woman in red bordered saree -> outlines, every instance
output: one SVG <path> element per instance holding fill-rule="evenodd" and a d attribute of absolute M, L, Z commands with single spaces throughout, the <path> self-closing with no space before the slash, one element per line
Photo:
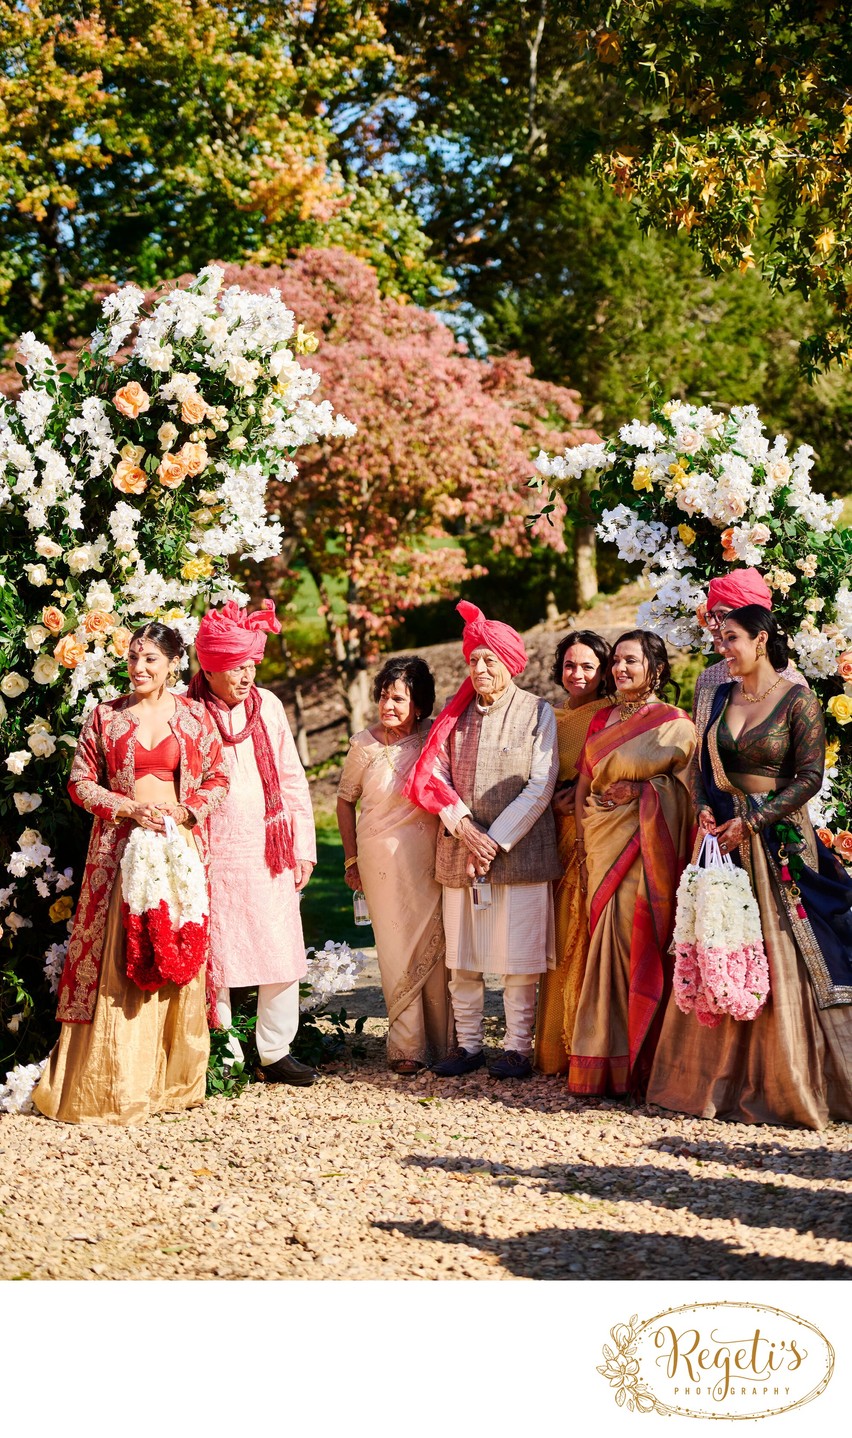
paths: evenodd
<path fill-rule="evenodd" d="M 696 743 L 695 726 L 682 710 L 659 699 L 658 693 L 672 681 L 664 644 L 656 635 L 638 629 L 621 636 L 614 647 L 610 666 L 616 689 L 616 706 L 594 715 L 580 761 L 576 800 L 577 831 L 584 860 L 580 878 L 586 885 L 591 945 L 573 1035 L 568 1087 L 575 1094 L 643 1097 L 671 983 L 673 961 L 668 952 L 673 932 L 677 884 L 691 850 L 694 825 L 686 778 Z"/>

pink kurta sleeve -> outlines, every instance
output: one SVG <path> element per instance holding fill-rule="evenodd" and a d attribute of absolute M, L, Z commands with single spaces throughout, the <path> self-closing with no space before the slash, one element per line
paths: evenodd
<path fill-rule="evenodd" d="M 294 854 L 295 860 L 317 863 L 315 828 L 309 785 L 297 751 L 285 709 L 276 697 L 264 691 L 264 707 L 270 707 L 270 699 L 276 708 L 278 737 L 277 752 L 283 802 L 292 827 Z"/>

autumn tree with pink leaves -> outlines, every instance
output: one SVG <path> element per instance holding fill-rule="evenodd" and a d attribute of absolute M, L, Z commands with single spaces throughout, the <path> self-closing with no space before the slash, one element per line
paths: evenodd
<path fill-rule="evenodd" d="M 230 267 L 225 280 L 257 291 L 274 285 L 320 343 L 310 362 L 322 376 L 322 394 L 358 424 L 357 435 L 344 445 L 331 442 L 308 451 L 295 482 L 271 486 L 270 501 L 280 510 L 286 539 L 281 567 L 306 564 L 323 598 L 330 653 L 339 673 L 353 729 L 364 727 L 367 708 L 366 666 L 405 612 L 431 600 L 456 594 L 465 580 L 482 571 L 468 561 L 463 541 L 486 533 L 491 550 L 527 554 L 531 543 L 545 543 L 564 553 L 562 527 L 540 522 L 529 532 L 524 522 L 533 508 L 525 485 L 533 472 L 531 459 L 541 448 L 559 451 L 594 437 L 578 427 L 581 411 L 576 391 L 534 379 L 529 361 L 511 356 L 484 361 L 471 358 L 446 324 L 420 308 L 382 297 L 374 270 L 343 250 L 310 249 L 285 268 Z M 337 617 L 327 595 L 332 579 L 345 582 L 346 616 Z"/>

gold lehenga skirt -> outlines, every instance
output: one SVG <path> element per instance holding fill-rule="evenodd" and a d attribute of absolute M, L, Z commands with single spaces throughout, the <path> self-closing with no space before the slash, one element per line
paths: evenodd
<path fill-rule="evenodd" d="M 200 1104 L 204 1101 L 210 1041 L 206 1015 L 205 968 L 185 987 L 169 983 L 155 993 L 143 992 L 125 977 L 125 934 L 121 916 L 121 876 L 119 871 L 109 905 L 95 1013 L 91 1023 L 64 1024 L 33 1096 L 36 1108 L 46 1116 L 67 1123 L 139 1124 L 155 1113 L 176 1111 Z"/>

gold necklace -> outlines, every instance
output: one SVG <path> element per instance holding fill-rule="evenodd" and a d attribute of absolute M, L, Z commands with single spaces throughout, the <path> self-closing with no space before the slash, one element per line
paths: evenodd
<path fill-rule="evenodd" d="M 386 726 L 382 725 L 384 739 L 385 755 L 387 763 L 392 772 L 397 772 L 391 753 L 391 747 L 388 741 L 388 732 Z M 419 721 L 416 726 L 421 752 L 423 745 L 422 737 L 419 733 Z M 413 730 L 396 742 L 404 742 L 404 740 L 412 736 Z"/>
<path fill-rule="evenodd" d="M 766 689 L 763 694 L 752 696 L 747 693 L 742 686 L 740 691 L 742 699 L 748 703 L 754 704 L 762 702 L 783 681 L 783 674 L 780 674 L 773 684 Z"/>
<path fill-rule="evenodd" d="M 619 709 L 621 720 L 624 720 L 635 715 L 647 706 L 653 696 L 650 692 L 633 700 L 623 700 L 617 699 L 616 703 Z"/>

